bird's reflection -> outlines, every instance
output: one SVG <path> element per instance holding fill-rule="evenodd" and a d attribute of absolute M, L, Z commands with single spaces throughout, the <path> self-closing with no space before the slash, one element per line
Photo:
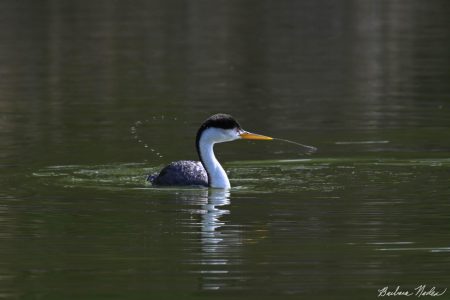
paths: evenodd
<path fill-rule="evenodd" d="M 203 214 L 202 217 L 202 244 L 204 245 L 203 250 L 205 252 L 216 252 L 221 247 L 217 245 L 224 240 L 221 236 L 221 232 L 215 230 L 226 224 L 222 221 L 220 221 L 220 217 L 230 213 L 230 211 L 223 208 L 231 203 L 229 199 L 230 195 L 229 191 L 219 190 L 215 190 L 213 189 L 208 191 L 207 198 L 207 202 L 202 207 Z"/>
<path fill-rule="evenodd" d="M 229 208 L 230 202 L 230 192 L 224 190 L 206 189 L 196 194 L 197 198 L 193 203 L 195 203 L 196 209 L 191 210 L 191 213 L 201 217 L 201 224 L 196 223 L 201 226 L 199 244 L 201 251 L 197 253 L 192 253 L 189 263 L 196 266 L 193 272 L 201 274 L 200 278 L 200 289 L 205 290 L 214 290 L 222 288 L 227 285 L 226 276 L 229 276 L 229 265 L 240 263 L 240 240 L 241 232 L 238 226 L 234 225 L 230 228 L 230 223 L 226 221 L 224 216 L 232 214 Z"/>

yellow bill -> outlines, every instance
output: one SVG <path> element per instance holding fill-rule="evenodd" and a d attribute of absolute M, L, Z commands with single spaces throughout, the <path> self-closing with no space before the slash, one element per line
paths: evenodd
<path fill-rule="evenodd" d="M 261 135 L 247 132 L 244 132 L 238 135 L 243 139 L 252 140 L 273 140 L 273 138 L 268 136 Z"/>

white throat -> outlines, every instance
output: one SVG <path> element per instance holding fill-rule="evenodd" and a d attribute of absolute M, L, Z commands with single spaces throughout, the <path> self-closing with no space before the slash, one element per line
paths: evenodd
<path fill-rule="evenodd" d="M 233 135 L 229 135 L 232 133 L 224 132 L 223 130 L 214 128 L 208 128 L 203 132 L 201 137 L 199 141 L 199 148 L 201 159 L 208 174 L 209 186 L 213 188 L 230 189 L 230 183 L 227 175 L 225 171 L 215 156 L 213 149 L 215 143 L 230 141 L 237 138 Z"/>

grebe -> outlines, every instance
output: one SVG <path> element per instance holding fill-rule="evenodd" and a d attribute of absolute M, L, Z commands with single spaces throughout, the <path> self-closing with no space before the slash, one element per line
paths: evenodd
<path fill-rule="evenodd" d="M 204 121 L 197 132 L 196 139 L 196 148 L 200 161 L 176 161 L 163 168 L 158 175 L 150 175 L 147 180 L 154 185 L 167 186 L 186 186 L 191 185 L 204 186 L 208 186 L 212 188 L 229 189 L 230 183 L 227 174 L 215 156 L 213 149 L 214 144 L 223 142 L 227 142 L 239 139 L 258 140 L 273 140 L 273 138 L 266 136 L 247 132 L 241 128 L 240 124 L 231 116 L 227 114 L 215 114 Z"/>

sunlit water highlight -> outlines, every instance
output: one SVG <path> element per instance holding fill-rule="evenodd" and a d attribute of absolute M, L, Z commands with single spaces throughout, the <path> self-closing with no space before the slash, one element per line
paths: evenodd
<path fill-rule="evenodd" d="M 443 173 L 450 168 L 450 159 L 446 158 L 399 159 L 349 158 L 342 158 L 290 159 L 283 160 L 239 161 L 226 163 L 225 167 L 233 184 L 233 190 L 240 191 L 246 190 L 250 191 L 293 192 L 301 190 L 318 190 L 327 191 L 346 188 L 341 182 L 352 182 L 357 185 L 358 177 L 363 176 L 371 182 L 380 184 L 409 183 L 422 177 L 422 173 L 428 169 L 431 171 L 438 166 Z M 145 181 L 146 175 L 157 173 L 163 165 L 151 167 L 144 163 L 117 164 L 88 166 L 77 165 L 59 166 L 51 166 L 34 172 L 33 176 L 49 184 L 56 184 L 67 187 L 116 188 L 134 188 L 157 189 Z M 267 190 L 267 184 L 271 186 Z"/>
<path fill-rule="evenodd" d="M 40 194 L 41 201 L 26 218 L 26 229 L 42 241 L 32 251 L 51 253 L 65 249 L 64 259 L 53 262 L 54 271 L 45 264 L 46 254 L 41 254 L 44 263 L 33 262 L 43 273 L 36 273 L 37 278 L 55 284 L 52 278 L 61 272 L 69 272 L 67 264 L 72 268 L 76 265 L 84 277 L 91 278 L 100 272 L 118 286 L 132 276 L 138 277 L 139 285 L 154 290 L 161 289 L 162 282 L 168 280 L 190 289 L 194 286 L 202 292 L 233 292 L 256 293 L 278 289 L 282 295 L 306 295 L 326 284 L 323 278 L 339 270 L 340 284 L 336 291 L 347 291 L 355 285 L 365 286 L 364 294 L 371 295 L 387 282 L 408 283 L 397 278 L 403 274 L 414 274 L 416 266 L 401 262 L 419 257 L 429 263 L 420 267 L 435 282 L 446 282 L 447 270 L 431 267 L 435 263 L 450 263 L 447 256 L 449 245 L 445 242 L 446 228 L 433 226 L 433 222 L 446 222 L 449 210 L 446 175 L 450 172 L 450 158 L 434 158 L 312 157 L 307 159 L 237 161 L 225 163 L 233 188 L 229 191 L 201 188 L 154 188 L 145 181 L 146 174 L 159 171 L 163 164 L 153 166 L 146 163 L 119 163 L 115 164 L 51 166 L 35 170 L 26 182 L 31 192 L 39 186 L 47 186 L 46 192 Z M 72 222 L 78 224 L 70 239 L 61 245 L 54 242 L 53 235 L 61 235 L 63 230 L 70 230 Z M 69 219 L 64 228 L 49 229 L 52 223 L 63 217 Z M 23 249 L 14 254 L 25 261 L 29 253 Z M 14 219 L 3 218 L 4 226 L 17 226 Z M 426 236 L 416 233 L 428 227 Z M 74 247 L 83 240 L 84 248 Z M 0 218 L 8 213 L 0 209 Z M 5 202 L 18 200 L 2 198 Z M 151 283 L 143 279 L 153 277 Z M 41 274 L 52 274 L 50 279 Z M 423 201 L 431 197 L 433 202 Z"/>

